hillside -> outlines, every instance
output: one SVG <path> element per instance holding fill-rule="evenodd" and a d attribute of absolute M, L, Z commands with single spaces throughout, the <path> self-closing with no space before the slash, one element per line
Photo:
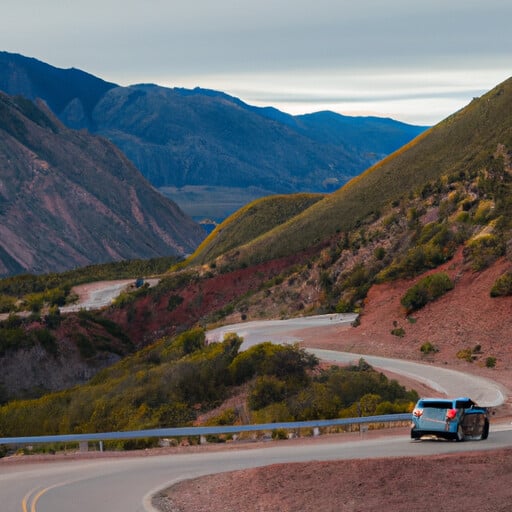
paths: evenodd
<path fill-rule="evenodd" d="M 65 128 L 50 112 L 21 97 L 14 98 L 0 93 L 0 276 L 27 272 L 40 273 L 65 270 L 94 263 L 125 259 L 147 258 L 168 255 L 184 255 L 192 251 L 204 236 L 204 231 L 181 211 L 175 204 L 158 194 L 116 147 L 105 139 Z"/>
<path fill-rule="evenodd" d="M 456 189 L 456 184 L 465 185 L 481 172 L 491 181 L 495 179 L 492 168 L 509 166 L 512 143 L 512 121 L 509 115 L 512 107 L 512 79 L 509 79 L 480 98 L 474 100 L 466 107 L 424 133 L 338 190 L 287 222 L 275 228 L 253 242 L 245 245 L 237 258 L 245 265 L 285 256 L 305 249 L 340 232 L 350 231 L 380 216 L 394 204 L 398 205 L 410 195 L 416 195 L 424 210 L 433 193 L 438 192 L 440 187 Z M 488 192 L 482 188 L 478 197 L 484 200 Z M 497 178 L 508 183 L 508 174 Z M 466 198 L 473 196 L 473 191 L 468 190 Z M 396 212 L 404 211 L 397 207 Z"/>
<path fill-rule="evenodd" d="M 180 205 L 183 189 L 198 196 L 198 201 L 183 201 L 183 207 L 190 216 L 223 219 L 251 200 L 268 195 L 301 192 L 331 192 L 423 131 L 424 127 L 409 125 L 392 120 L 372 117 L 346 117 L 328 111 L 301 116 L 292 116 L 271 108 L 256 108 L 222 92 L 198 88 L 193 89 L 169 88 L 148 84 L 120 87 L 75 69 L 63 70 L 23 56 L 0 52 L 0 90 L 34 99 L 39 96 L 68 127 L 86 128 L 113 141 L 128 157 L 151 183 Z M 207 203 L 212 205 L 205 215 L 204 207 Z"/>
<path fill-rule="evenodd" d="M 240 246 L 253 240 L 297 215 L 324 197 L 320 194 L 291 194 L 265 197 L 250 203 L 239 210 L 219 225 L 203 242 L 189 259 L 187 263 L 193 262 L 198 263 L 210 261 L 232 249 Z"/>

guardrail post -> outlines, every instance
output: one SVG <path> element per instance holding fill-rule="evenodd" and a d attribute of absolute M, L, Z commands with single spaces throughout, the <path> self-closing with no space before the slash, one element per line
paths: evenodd
<path fill-rule="evenodd" d="M 200 438 L 200 443 L 201 445 L 206 444 L 208 444 L 208 442 L 205 435 L 201 435 Z"/>
<path fill-rule="evenodd" d="M 319 427 L 314 427 L 313 432 L 313 436 L 315 436 L 315 437 L 320 435 L 320 431 Z"/>
<path fill-rule="evenodd" d="M 79 444 L 79 451 L 82 452 L 88 452 L 88 441 L 80 441 Z"/>

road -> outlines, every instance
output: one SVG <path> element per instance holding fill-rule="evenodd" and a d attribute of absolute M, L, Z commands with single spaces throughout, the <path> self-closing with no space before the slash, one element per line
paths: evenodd
<path fill-rule="evenodd" d="M 60 307 L 60 311 L 64 313 L 80 311 L 82 309 L 89 310 L 93 310 L 108 306 L 120 295 L 120 293 L 133 287 L 135 283 L 135 279 L 127 279 L 123 280 L 94 282 L 83 285 L 78 285 L 72 290 L 79 295 L 80 299 L 77 303 L 67 306 Z M 146 279 L 145 281 L 150 287 L 156 285 L 160 279 Z"/>
<path fill-rule="evenodd" d="M 352 442 L 331 442 L 327 436 L 303 445 L 287 442 L 269 443 L 270 447 L 201 453 L 114 459 L 101 459 L 65 462 L 22 464 L 12 467 L 0 464 L 0 484 L 1 510 L 7 512 L 69 512 L 154 512 L 149 500 L 153 493 L 178 481 L 214 473 L 255 467 L 278 463 L 299 462 L 311 460 L 331 460 L 378 457 L 429 455 L 436 453 L 458 453 L 479 449 L 486 450 L 510 447 L 512 440 L 512 431 L 493 428 L 488 440 L 480 443 L 412 442 L 407 436 L 387 436 L 377 439 L 362 439 Z"/>
<path fill-rule="evenodd" d="M 408 436 L 388 436 L 378 439 L 359 439 L 355 441 L 334 441 L 327 436 L 302 444 L 288 442 L 270 443 L 268 447 L 249 449 L 244 448 L 213 452 L 159 456 L 82 460 L 49 463 L 0 464 L 0 491 L 2 512 L 66 512 L 71 509 L 75 512 L 153 512 L 149 499 L 153 493 L 178 481 L 213 473 L 261 466 L 278 463 L 377 457 L 423 455 L 504 448 L 512 444 L 512 430 L 509 424 L 498 425 L 492 424 L 490 437 L 486 442 L 450 443 L 411 442 Z M 372 365 L 412 376 L 450 394 L 465 394 L 485 388 L 482 399 L 497 403 L 504 398 L 500 386 L 484 379 L 479 380 L 445 369 L 364 355 L 365 359 Z M 234 325 L 208 333 L 208 340 L 221 339 L 224 332 L 236 332 L 245 336 L 247 345 L 267 340 L 280 341 L 298 341 L 290 332 L 300 328 L 352 321 L 348 316 L 332 315 L 294 321 Z M 356 354 L 346 354 L 329 351 L 314 351 L 323 359 L 353 361 L 360 357 Z M 472 380 L 476 389 L 464 387 L 470 385 Z"/>
<path fill-rule="evenodd" d="M 407 361 L 374 356 L 317 349 L 306 349 L 322 360 L 327 361 L 351 363 L 363 358 L 372 366 L 406 376 L 423 383 L 431 388 L 452 397 L 469 396 L 476 402 L 483 406 L 494 407 L 502 404 L 506 398 L 505 390 L 502 386 L 491 380 L 436 366 Z M 234 324 L 218 328 L 209 332 L 207 336 L 208 341 L 222 340 L 225 333 L 234 332 L 243 337 L 244 341 L 241 348 L 245 349 L 255 344 L 269 340 L 282 343 L 291 343 L 301 341 L 294 332 L 302 329 L 337 324 L 349 324 L 354 321 L 356 314 L 337 314 L 335 315 L 322 315 L 282 321 L 262 321 Z"/>

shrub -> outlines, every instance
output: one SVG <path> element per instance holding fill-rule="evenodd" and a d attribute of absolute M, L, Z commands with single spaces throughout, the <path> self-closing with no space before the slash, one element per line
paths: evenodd
<path fill-rule="evenodd" d="M 54 335 L 47 329 L 43 328 L 44 329 L 38 329 L 33 331 L 34 335 L 43 348 L 49 353 L 55 356 L 58 354 L 58 346 L 57 341 Z"/>
<path fill-rule="evenodd" d="M 473 362 L 474 358 L 473 351 L 469 348 L 459 350 L 456 354 L 457 358 L 468 361 L 469 362 Z"/>
<path fill-rule="evenodd" d="M 380 261 L 383 260 L 386 254 L 386 251 L 384 247 L 380 246 L 378 247 L 376 247 L 374 251 L 374 257 L 378 260 Z"/>
<path fill-rule="evenodd" d="M 440 273 L 432 274 L 421 279 L 418 283 L 411 287 L 401 299 L 401 303 L 406 309 L 408 313 L 423 308 L 427 303 L 435 300 L 454 287 L 453 283 L 447 274 L 441 271 Z"/>
<path fill-rule="evenodd" d="M 285 384 L 274 376 L 263 376 L 257 378 L 248 395 L 248 405 L 251 410 L 256 410 L 261 409 L 273 403 L 279 402 L 283 400 L 285 396 Z"/>
<path fill-rule="evenodd" d="M 169 311 L 171 311 L 177 308 L 178 306 L 182 304 L 184 300 L 182 296 L 175 294 L 171 294 L 173 295 L 170 295 L 168 300 L 167 309 Z"/>
<path fill-rule="evenodd" d="M 499 257 L 505 254 L 505 247 L 501 238 L 494 235 L 489 234 L 480 236 L 469 241 L 464 249 L 464 258 L 471 263 L 472 270 L 477 271 L 483 270 L 489 266 Z"/>
<path fill-rule="evenodd" d="M 12 312 L 16 310 L 16 298 L 5 295 L 0 295 L 0 313 L 8 313 Z"/>
<path fill-rule="evenodd" d="M 420 346 L 420 351 L 424 354 L 429 354 L 436 353 L 440 350 L 439 349 L 429 341 L 424 343 Z"/>
<path fill-rule="evenodd" d="M 499 297 L 508 296 L 512 295 L 512 271 L 509 271 L 498 278 L 495 282 L 491 289 L 490 293 L 491 297 Z"/>
<path fill-rule="evenodd" d="M 485 365 L 488 368 L 493 368 L 496 366 L 496 362 L 497 362 L 495 357 L 490 356 L 486 358 Z"/>
<path fill-rule="evenodd" d="M 274 429 L 272 432 L 272 439 L 275 440 L 284 440 L 288 438 L 287 431 L 284 429 Z"/>
<path fill-rule="evenodd" d="M 391 330 L 391 334 L 398 337 L 402 337 L 405 336 L 405 331 L 403 327 L 398 327 Z"/>

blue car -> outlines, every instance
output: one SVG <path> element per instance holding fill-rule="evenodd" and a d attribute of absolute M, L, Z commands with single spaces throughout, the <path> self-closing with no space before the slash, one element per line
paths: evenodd
<path fill-rule="evenodd" d="M 412 420 L 411 439 L 418 439 L 432 437 L 459 441 L 470 440 L 486 440 L 489 432 L 489 413 L 487 408 L 479 406 L 467 397 L 453 399 L 433 398 L 421 398 L 417 403 L 412 414 Z"/>

